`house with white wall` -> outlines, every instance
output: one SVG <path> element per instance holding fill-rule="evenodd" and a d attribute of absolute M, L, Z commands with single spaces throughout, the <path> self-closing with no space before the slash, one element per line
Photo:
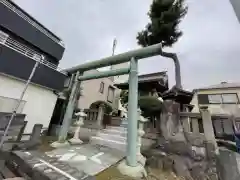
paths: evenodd
<path fill-rule="evenodd" d="M 109 77 L 104 78 L 89 80 L 81 82 L 81 96 L 79 99 L 78 104 L 78 108 L 83 109 L 89 109 L 92 103 L 96 102 L 97 101 L 103 101 L 108 103 L 112 105 L 113 109 L 117 109 L 118 103 L 117 99 L 116 101 L 117 95 L 118 95 L 120 90 L 116 87 L 115 88 L 113 78 Z M 85 75 L 93 74 L 99 71 L 97 70 L 92 70 L 84 72 L 86 73 L 83 74 Z"/>
<path fill-rule="evenodd" d="M 194 95 L 192 100 L 191 103 L 194 107 L 193 106 L 192 112 L 199 112 L 199 107 L 202 106 L 207 106 L 211 113 L 218 114 L 233 114 L 237 112 L 240 107 L 239 96 L 240 98 L 240 83 L 234 83 L 222 82 L 222 83 L 202 88 L 196 89 L 194 91 Z"/>
<path fill-rule="evenodd" d="M 24 96 L 17 113 L 25 114 L 25 121 L 27 121 L 27 125 L 25 131 L 27 133 L 31 132 L 35 123 L 43 124 L 43 128 L 48 128 L 58 96 L 58 92 L 62 91 L 66 75 L 59 70 L 58 67 L 59 62 L 62 58 L 65 49 L 61 39 L 40 23 L 16 4 L 9 0 L 0 0 L 0 17 L 5 17 L 0 19 L 0 112 L 4 112 L 11 113 L 13 110 L 24 88 L 24 86 L 36 62 L 40 60 L 40 63 L 36 70 L 31 82 Z"/>

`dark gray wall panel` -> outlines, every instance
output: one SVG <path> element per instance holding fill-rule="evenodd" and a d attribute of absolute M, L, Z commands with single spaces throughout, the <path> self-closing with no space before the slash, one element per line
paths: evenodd
<path fill-rule="evenodd" d="M 0 26 L 1 26 L 12 32 L 18 36 L 22 38 L 40 49 L 48 54 L 49 54 L 59 60 L 62 58 L 64 52 L 64 48 L 34 27 L 15 13 L 9 9 L 1 3 L 0 4 Z"/>
<path fill-rule="evenodd" d="M 234 10 L 239 22 L 240 22 L 240 1 L 238 0 L 230 0 L 230 1 L 232 5 Z"/>
<path fill-rule="evenodd" d="M 27 80 L 29 76 L 36 61 L 33 60 L 9 48 L 4 46 L 0 45 L 0 72 L 3 73 L 19 78 L 26 80 Z M 33 83 L 37 84 L 54 89 L 59 91 L 63 89 L 64 83 L 64 81 L 66 77 L 65 75 L 61 73 L 42 64 L 40 64 L 35 73 L 32 80 Z"/>

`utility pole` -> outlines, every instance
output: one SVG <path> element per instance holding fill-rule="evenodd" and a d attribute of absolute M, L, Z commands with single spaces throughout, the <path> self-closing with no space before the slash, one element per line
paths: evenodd
<path fill-rule="evenodd" d="M 112 56 L 114 56 L 117 43 L 117 39 L 115 37 L 113 41 L 112 52 Z M 111 79 L 113 82 L 115 78 L 113 77 L 111 77 Z M 113 70 L 113 66 L 112 65 L 110 69 Z M 117 77 L 119 77 L 118 75 Z"/>
<path fill-rule="evenodd" d="M 117 43 L 117 39 L 115 38 L 114 37 L 113 43 L 112 52 L 112 56 L 114 56 Z"/>

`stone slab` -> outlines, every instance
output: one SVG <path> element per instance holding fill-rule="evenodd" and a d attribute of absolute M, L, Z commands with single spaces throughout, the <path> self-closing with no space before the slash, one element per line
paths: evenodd
<path fill-rule="evenodd" d="M 126 127 L 118 126 L 106 126 L 108 127 L 104 130 L 108 129 L 112 129 L 120 131 L 124 131 L 127 132 L 127 128 Z"/>
<path fill-rule="evenodd" d="M 120 135 L 113 134 L 109 134 L 102 132 L 100 132 L 96 135 L 99 137 L 104 138 L 102 139 L 107 139 L 111 140 L 116 141 L 126 142 L 127 141 L 127 137 L 120 136 Z"/>
<path fill-rule="evenodd" d="M 127 129 L 123 127 L 108 126 L 106 129 L 100 131 L 95 135 L 97 136 L 92 136 L 90 139 L 90 143 L 93 144 L 97 145 L 106 146 L 111 148 L 116 149 L 120 151 L 126 152 L 127 136 Z"/>
<path fill-rule="evenodd" d="M 94 179 L 94 177 L 84 172 L 70 166 L 68 163 L 60 162 L 55 158 L 50 158 L 44 154 L 39 152 L 32 152 L 16 151 L 12 153 L 12 154 L 9 161 L 6 162 L 7 167 L 13 172 L 20 175 L 26 179 L 43 180 L 76 180 L 80 179 L 85 180 L 90 180 Z"/>
<path fill-rule="evenodd" d="M 67 162 L 70 166 L 74 167 L 90 175 L 95 175 L 118 162 L 119 161 L 124 158 L 125 154 L 126 153 L 112 149 L 111 148 L 97 145 L 87 144 L 83 144 L 85 145 L 76 146 L 72 146 L 68 148 L 66 148 L 56 149 L 52 151 L 47 153 L 48 156 L 53 157 L 57 157 L 59 161 Z"/>
<path fill-rule="evenodd" d="M 127 131 L 119 129 L 103 129 L 102 131 L 105 133 L 110 134 L 114 134 L 125 137 L 127 136 Z"/>
<path fill-rule="evenodd" d="M 91 144 L 100 145 L 113 148 L 113 149 L 118 150 L 124 152 L 126 152 L 126 148 L 127 146 L 126 141 L 116 141 L 108 139 L 104 139 L 100 137 L 92 137 L 90 142 Z"/>
<path fill-rule="evenodd" d="M 239 162 L 240 158 L 238 153 L 222 148 L 219 151 L 220 153 L 218 157 L 217 166 L 218 171 L 220 174 L 222 180 L 239 180 L 240 178 L 240 171 Z"/>
<path fill-rule="evenodd" d="M 124 158 L 124 153 L 105 147 L 100 146 L 98 145 L 85 144 L 77 146 L 71 146 L 63 148 L 56 149 L 49 152 L 43 153 L 36 151 L 31 151 L 27 152 L 21 151 L 14 151 L 11 158 L 16 160 L 11 162 L 19 167 L 17 168 L 24 172 L 24 173 L 29 172 L 28 174 L 32 175 L 34 180 L 46 180 L 63 180 L 67 179 L 72 180 L 76 180 L 80 179 L 85 180 L 94 179 L 94 176 L 111 166 L 115 164 Z"/>

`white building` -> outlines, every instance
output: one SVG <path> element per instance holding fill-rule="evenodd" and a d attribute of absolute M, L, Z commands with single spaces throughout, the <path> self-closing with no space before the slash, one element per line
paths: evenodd
<path fill-rule="evenodd" d="M 207 106 L 211 113 L 218 114 L 225 114 L 225 113 L 229 114 L 233 114 L 238 113 L 235 111 L 239 111 L 240 105 L 239 96 L 240 98 L 240 84 L 238 83 L 232 83 L 222 82 L 222 83 L 215 85 L 214 85 L 207 87 L 201 88 L 194 90 L 194 95 L 191 104 L 194 105 L 192 112 L 199 112 L 199 107 L 202 106 Z"/>
<path fill-rule="evenodd" d="M 0 114 L 8 113 L 11 114 L 21 94 L 34 66 L 36 61 L 40 61 L 40 63 L 23 98 L 21 105 L 17 112 L 20 113 L 25 114 L 25 121 L 27 121 L 27 125 L 25 130 L 26 134 L 31 132 L 34 124 L 43 124 L 43 128 L 48 128 L 57 99 L 57 92 L 62 91 L 66 75 L 58 70 L 58 65 L 63 55 L 65 49 L 62 43 L 62 40 L 50 31 L 13 2 L 9 0 L 0 0 L 0 16 L 5 18 L 0 18 Z"/>
<path fill-rule="evenodd" d="M 43 128 L 48 128 L 57 99 L 57 95 L 50 89 L 34 84 L 30 84 L 21 103 L 20 107 L 16 113 L 26 114 L 25 121 L 28 121 L 25 131 L 27 133 L 31 132 L 33 127 L 35 123 L 43 124 Z M 0 77 L 0 112 L 7 112 L 11 113 L 16 104 L 16 103 L 20 96 L 25 85 L 25 82 L 19 79 L 1 74 Z"/>
<path fill-rule="evenodd" d="M 97 101 L 104 101 L 110 103 L 114 109 L 117 109 L 118 103 L 117 105 L 116 97 L 119 93 L 119 89 L 114 86 L 114 83 L 113 78 L 109 77 L 104 78 L 89 80 L 81 82 L 82 91 L 82 95 L 79 100 L 78 103 L 78 107 L 82 109 L 89 109 L 91 104 Z M 89 70 L 91 71 L 87 71 L 84 75 L 91 74 L 98 72 L 98 70 Z"/>

